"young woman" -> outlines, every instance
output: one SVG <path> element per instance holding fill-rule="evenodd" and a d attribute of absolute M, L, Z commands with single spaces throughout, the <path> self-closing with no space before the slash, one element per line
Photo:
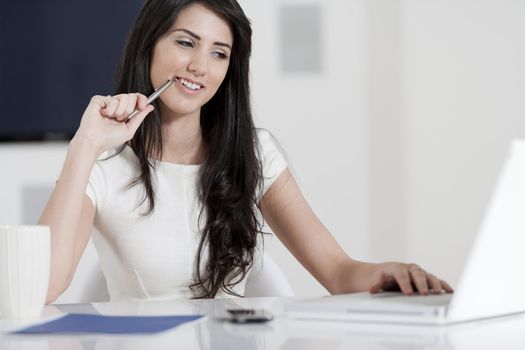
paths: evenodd
<path fill-rule="evenodd" d="M 71 142 L 60 178 L 39 222 L 52 227 L 52 267 L 47 302 L 53 302 L 68 286 L 95 225 L 99 234 L 93 236 L 112 300 L 165 299 L 180 297 L 214 297 L 228 295 L 243 295 L 245 278 L 253 262 L 262 226 L 259 213 L 289 250 L 330 293 L 341 293 L 399 288 L 406 294 L 452 291 L 449 285 L 414 264 L 392 263 L 375 264 L 356 261 L 348 257 L 309 207 L 287 167 L 284 158 L 268 133 L 255 129 L 251 116 L 248 79 L 252 28 L 236 0 L 148 0 L 145 4 L 130 34 L 119 75 L 117 92 L 114 96 L 94 96 L 85 110 L 78 130 Z M 151 106 L 145 96 L 171 78 L 176 80 Z M 134 118 L 127 118 L 136 109 L 141 110 Z"/>

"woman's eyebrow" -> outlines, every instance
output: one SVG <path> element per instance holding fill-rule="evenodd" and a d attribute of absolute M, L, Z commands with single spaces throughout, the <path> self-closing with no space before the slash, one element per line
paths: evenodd
<path fill-rule="evenodd" d="M 174 29 L 173 32 L 177 31 L 181 31 L 186 33 L 194 38 L 198 40 L 201 40 L 201 37 L 193 32 L 187 29 L 181 28 L 177 28 L 179 29 Z M 229 44 L 221 42 L 216 42 L 212 43 L 215 45 L 222 46 L 229 48 L 231 51 L 231 47 Z"/>

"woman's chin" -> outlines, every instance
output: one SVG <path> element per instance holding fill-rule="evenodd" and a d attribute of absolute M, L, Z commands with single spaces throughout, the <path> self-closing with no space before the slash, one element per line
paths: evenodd
<path fill-rule="evenodd" d="M 200 116 L 200 114 L 201 106 L 193 106 L 191 107 L 187 106 L 183 107 L 179 106 L 167 106 L 165 110 L 162 111 L 162 119 L 178 119 L 184 117 L 196 116 Z"/>

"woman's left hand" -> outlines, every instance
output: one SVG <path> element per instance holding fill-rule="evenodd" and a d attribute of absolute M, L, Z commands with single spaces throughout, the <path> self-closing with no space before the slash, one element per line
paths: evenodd
<path fill-rule="evenodd" d="M 424 295 L 447 293 L 451 293 L 454 291 L 447 282 L 438 278 L 432 274 L 426 271 L 416 264 L 410 264 L 394 262 L 374 264 L 371 275 L 371 285 L 369 289 L 370 293 L 378 293 L 382 291 L 390 291 L 399 290 L 406 295 L 410 295 L 417 293 Z"/>

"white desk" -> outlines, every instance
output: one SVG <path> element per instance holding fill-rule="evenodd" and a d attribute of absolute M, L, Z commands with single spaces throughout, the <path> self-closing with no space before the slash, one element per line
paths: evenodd
<path fill-rule="evenodd" d="M 282 306 L 293 298 L 248 298 L 242 299 L 172 301 L 168 302 L 68 304 L 46 306 L 41 320 L 54 317 L 60 314 L 69 312 L 114 315 L 169 315 L 205 313 L 210 317 L 156 335 L 126 336 L 93 335 L 75 336 L 0 336 L 0 349 L 34 350 L 77 349 L 89 350 L 112 349 L 138 350 L 177 349 L 197 349 L 201 350 L 226 349 L 255 349 L 259 350 L 274 349 L 286 350 L 385 349 L 437 349 L 441 350 L 450 349 L 525 349 L 525 314 L 509 317 L 443 327 L 342 323 L 303 321 L 285 318 Z M 262 307 L 269 309 L 276 315 L 275 321 L 265 324 L 237 325 L 218 321 L 212 317 L 222 313 L 225 306 Z M 0 320 L 0 333 L 32 322 L 18 321 Z"/>

